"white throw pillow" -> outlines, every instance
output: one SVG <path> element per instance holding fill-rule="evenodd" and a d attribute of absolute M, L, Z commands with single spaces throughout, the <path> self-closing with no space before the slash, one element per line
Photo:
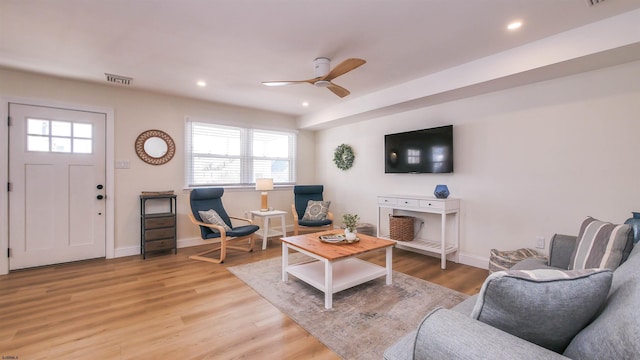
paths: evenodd
<path fill-rule="evenodd" d="M 198 212 L 203 221 L 203 222 L 207 223 L 221 226 L 228 232 L 232 230 L 223 220 L 220 216 L 215 210 L 211 209 L 210 209 L 206 211 L 200 211 Z"/>

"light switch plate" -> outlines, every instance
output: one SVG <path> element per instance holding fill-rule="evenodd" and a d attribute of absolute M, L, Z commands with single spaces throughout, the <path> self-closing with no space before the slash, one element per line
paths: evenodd
<path fill-rule="evenodd" d="M 118 169 L 129 169 L 129 160 L 117 160 L 115 164 L 115 168 Z"/>

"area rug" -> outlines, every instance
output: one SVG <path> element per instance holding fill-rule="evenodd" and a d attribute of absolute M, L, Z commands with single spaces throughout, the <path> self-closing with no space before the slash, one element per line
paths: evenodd
<path fill-rule="evenodd" d="M 432 310 L 438 307 L 450 308 L 467 298 L 465 294 L 398 272 L 393 272 L 393 284 L 387 286 L 383 277 L 333 295 L 333 308 L 328 310 L 324 308 L 324 293 L 290 275 L 288 282 L 281 282 L 281 257 L 227 268 L 235 275 L 333 351 L 344 359 L 382 359 L 384 350 L 404 335 L 416 328 L 422 318 Z M 307 256 L 297 253 L 289 255 L 290 263 L 298 262 Z"/>

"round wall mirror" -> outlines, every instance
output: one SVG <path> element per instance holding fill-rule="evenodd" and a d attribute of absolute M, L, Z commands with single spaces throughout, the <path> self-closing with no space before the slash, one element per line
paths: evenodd
<path fill-rule="evenodd" d="M 154 158 L 160 158 L 165 155 L 168 149 L 167 143 L 162 139 L 158 137 L 151 137 L 146 140 L 143 147 L 146 154 Z"/>
<path fill-rule="evenodd" d="M 147 130 L 140 134 L 136 140 L 135 147 L 136 152 L 140 159 L 149 164 L 156 165 L 161 165 L 171 160 L 175 153 L 175 145 L 171 137 L 166 133 L 160 130 Z"/>

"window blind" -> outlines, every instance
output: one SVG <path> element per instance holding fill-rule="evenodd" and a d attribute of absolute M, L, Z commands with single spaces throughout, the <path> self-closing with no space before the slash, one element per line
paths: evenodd
<path fill-rule="evenodd" d="M 254 186 L 256 178 L 273 178 L 276 185 L 295 184 L 295 160 L 296 138 L 295 132 L 278 131 L 239 127 L 209 123 L 192 121 L 188 119 L 186 128 L 186 182 L 188 187 L 209 186 Z"/>

